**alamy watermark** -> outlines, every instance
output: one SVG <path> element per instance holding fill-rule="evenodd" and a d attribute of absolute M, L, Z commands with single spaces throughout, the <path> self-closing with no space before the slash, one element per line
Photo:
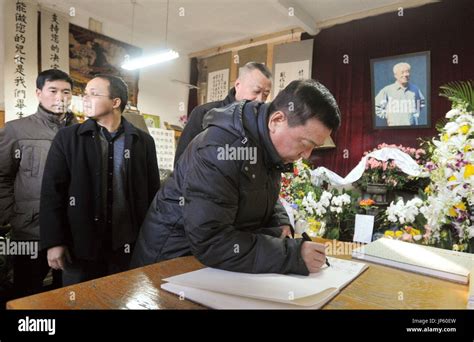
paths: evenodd
<path fill-rule="evenodd" d="M 356 242 L 350 243 L 340 241 L 336 240 L 332 240 L 324 242 L 326 255 L 333 256 L 352 255 L 352 252 L 356 249 L 357 249 L 361 248 L 365 246 L 365 244 Z"/>
<path fill-rule="evenodd" d="M 0 255 L 29 255 L 31 259 L 35 259 L 38 257 L 39 241 L 19 241 L 2 238 L 0 238 Z"/>
<path fill-rule="evenodd" d="M 218 147 L 217 150 L 218 153 L 217 158 L 219 160 L 229 160 L 248 161 L 252 164 L 256 164 L 257 160 L 257 147 L 244 146 L 234 147 L 227 144 L 223 147 Z"/>

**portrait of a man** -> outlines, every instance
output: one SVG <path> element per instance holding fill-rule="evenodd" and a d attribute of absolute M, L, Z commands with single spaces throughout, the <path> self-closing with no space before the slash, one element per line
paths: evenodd
<path fill-rule="evenodd" d="M 391 57 L 387 59 L 371 60 L 374 115 L 374 128 L 388 128 L 403 127 L 408 128 L 425 127 L 429 126 L 428 108 L 429 86 L 429 54 L 424 53 L 401 56 Z"/>

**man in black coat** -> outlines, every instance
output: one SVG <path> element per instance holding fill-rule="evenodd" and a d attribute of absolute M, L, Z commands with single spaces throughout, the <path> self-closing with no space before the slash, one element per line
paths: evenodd
<path fill-rule="evenodd" d="M 271 72 L 264 64 L 255 62 L 248 62 L 245 66 L 241 68 L 239 76 L 235 82 L 235 86 L 231 88 L 228 94 L 224 100 L 212 102 L 195 107 L 189 115 L 189 119 L 180 137 L 175 156 L 175 164 L 193 138 L 199 134 L 203 129 L 202 125 L 204 116 L 209 110 L 226 106 L 236 101 L 247 100 L 265 102 L 270 93 L 272 84 L 272 76 Z"/>
<path fill-rule="evenodd" d="M 117 77 L 108 75 L 99 75 L 87 83 L 84 96 L 84 111 L 89 118 L 85 123 L 64 129 L 55 137 L 47 158 L 41 193 L 40 238 L 41 247 L 47 251 L 49 265 L 55 269 L 62 269 L 64 286 L 122 271 L 128 269 L 133 248 L 139 229 L 151 201 L 159 188 L 159 175 L 154 142 L 151 136 L 135 127 L 121 116 L 128 99 L 128 90 L 124 81 Z"/>
<path fill-rule="evenodd" d="M 244 101 L 236 102 L 226 107 L 212 110 L 206 114 L 204 121 L 204 131 L 193 140 L 178 161 L 174 172 L 157 194 L 151 205 L 140 231 L 131 266 L 136 267 L 191 254 L 207 266 L 233 271 L 252 273 L 285 273 L 306 274 L 317 271 L 325 262 L 325 245 L 285 237 L 282 226 L 289 224 L 287 215 L 278 200 L 281 173 L 291 163 L 301 158 L 308 158 L 315 147 L 323 144 L 325 140 L 340 124 L 340 114 L 335 99 L 324 86 L 314 80 L 292 81 L 270 104 Z"/>

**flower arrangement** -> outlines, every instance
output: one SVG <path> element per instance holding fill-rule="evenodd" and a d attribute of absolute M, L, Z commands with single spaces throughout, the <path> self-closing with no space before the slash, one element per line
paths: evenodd
<path fill-rule="evenodd" d="M 380 161 L 370 156 L 367 161 L 365 171 L 362 176 L 355 184 L 363 190 L 366 190 L 368 184 L 382 184 L 386 185 L 388 190 L 399 189 L 406 189 L 411 182 L 410 188 L 417 188 L 421 186 L 416 183 L 421 182 L 428 182 L 421 178 L 417 178 L 409 176 L 402 172 L 392 160 L 386 161 Z M 382 143 L 372 150 L 364 153 L 364 156 L 375 151 L 386 147 L 391 148 L 396 148 L 409 155 L 420 165 L 424 165 L 426 161 L 426 151 L 421 148 L 413 148 L 400 145 Z"/>
<path fill-rule="evenodd" d="M 427 197 L 424 213 L 427 220 L 427 227 L 431 230 L 430 243 L 437 246 L 454 250 L 474 252 L 474 133 L 474 85 L 470 82 L 456 83 L 442 87 L 445 92 L 441 94 L 453 100 L 453 108 L 446 115 L 447 122 L 440 130 L 438 138 L 432 140 L 433 150 L 432 160 L 426 164 L 426 172 L 430 174 L 431 183 L 425 189 Z"/>
<path fill-rule="evenodd" d="M 426 219 L 423 213 L 424 209 L 425 209 L 423 200 L 417 197 L 405 202 L 401 198 L 396 202 L 392 202 L 385 212 L 384 219 L 381 229 L 384 230 L 384 236 L 393 239 L 398 239 L 409 242 L 428 244 L 431 232 L 426 226 Z"/>
<path fill-rule="evenodd" d="M 361 209 L 365 214 L 369 214 L 372 213 L 378 209 L 378 207 L 374 204 L 376 203 L 373 199 L 369 198 L 365 199 L 364 199 L 359 202 L 359 206 Z"/>
<path fill-rule="evenodd" d="M 359 195 L 351 191 L 325 190 L 324 187 L 314 186 L 311 180 L 311 168 L 304 162 L 300 161 L 295 163 L 293 173 L 282 174 L 282 182 L 281 186 L 280 197 L 289 203 L 297 226 L 297 231 L 302 230 L 307 231 L 310 236 L 318 236 L 331 239 L 351 239 L 353 232 L 355 215 L 358 209 L 358 199 Z"/>

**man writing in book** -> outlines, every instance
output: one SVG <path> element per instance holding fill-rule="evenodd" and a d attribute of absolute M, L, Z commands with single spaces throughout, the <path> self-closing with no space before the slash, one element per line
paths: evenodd
<path fill-rule="evenodd" d="M 291 163 L 301 158 L 308 158 L 315 147 L 323 144 L 325 140 L 340 124 L 340 113 L 334 97 L 323 85 L 313 80 L 292 81 L 271 103 L 241 101 L 207 112 L 203 124 L 204 129 L 190 144 L 176 164 L 175 171 L 154 198 L 140 231 L 131 266 L 136 267 L 187 255 L 193 255 L 206 266 L 232 271 L 251 273 L 290 273 L 306 275 L 311 272 L 317 272 L 325 262 L 324 245 L 299 239 L 285 238 L 284 227 L 290 224 L 284 209 L 278 200 L 281 173 L 293 167 Z"/>

